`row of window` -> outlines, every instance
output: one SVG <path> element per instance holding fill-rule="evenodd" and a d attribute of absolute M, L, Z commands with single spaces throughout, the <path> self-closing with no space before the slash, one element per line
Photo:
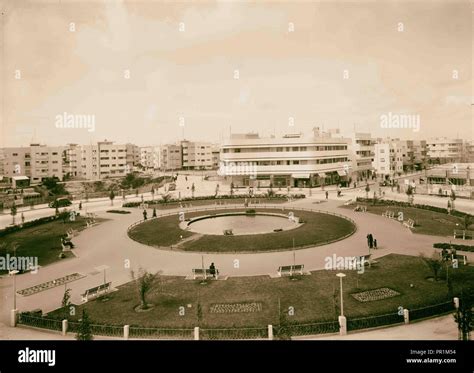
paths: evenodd
<path fill-rule="evenodd" d="M 327 145 L 323 146 L 314 146 L 306 147 L 308 146 L 285 147 L 270 147 L 264 148 L 266 147 L 250 148 L 224 148 L 222 153 L 248 153 L 253 152 L 251 153 L 272 152 L 286 152 L 309 151 L 328 151 L 347 150 L 347 145 Z"/>

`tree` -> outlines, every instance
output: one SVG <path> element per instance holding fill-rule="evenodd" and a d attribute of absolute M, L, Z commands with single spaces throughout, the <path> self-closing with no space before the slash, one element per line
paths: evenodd
<path fill-rule="evenodd" d="M 451 190 L 450 198 L 451 200 L 451 206 L 454 211 L 455 208 L 455 203 L 456 195 L 454 190 Z"/>
<path fill-rule="evenodd" d="M 171 198 L 171 194 L 169 193 L 165 193 L 167 194 L 163 194 L 162 197 L 163 203 L 165 203 L 169 202 Z"/>
<path fill-rule="evenodd" d="M 155 189 L 152 187 L 151 189 L 152 201 L 153 202 L 154 201 Z"/>
<path fill-rule="evenodd" d="M 93 340 L 93 337 L 90 323 L 88 315 L 85 309 L 83 309 L 82 312 L 82 316 L 79 322 L 78 330 L 76 335 L 76 339 L 79 340 Z"/>
<path fill-rule="evenodd" d="M 15 217 L 17 214 L 17 209 L 16 205 L 13 205 L 10 210 L 10 214 L 12 217 L 12 225 L 15 225 Z"/>
<path fill-rule="evenodd" d="M 195 185 L 193 182 L 191 188 L 192 194 L 192 198 L 194 198 L 195 189 Z"/>
<path fill-rule="evenodd" d="M 413 203 L 414 195 L 414 189 L 412 185 L 408 185 L 406 192 L 408 198 L 408 202 L 410 203 Z"/>
<path fill-rule="evenodd" d="M 152 217 L 155 218 L 157 217 L 156 208 L 153 208 L 153 210 Z"/>
<path fill-rule="evenodd" d="M 230 193 L 232 197 L 234 193 L 234 184 L 232 181 L 230 184 Z"/>
<path fill-rule="evenodd" d="M 366 199 L 370 198 L 369 197 L 370 187 L 368 183 L 367 182 L 365 189 L 366 195 Z"/>
<path fill-rule="evenodd" d="M 113 201 L 115 197 L 115 194 L 113 190 L 111 190 L 109 196 L 110 202 L 111 200 L 111 204 L 113 207 Z"/>
<path fill-rule="evenodd" d="M 455 322 L 458 324 L 459 339 L 466 341 L 470 340 L 470 334 L 473 329 L 474 323 L 472 312 L 472 303 L 467 296 L 461 296 L 459 307 L 456 311 L 454 315 Z"/>
<path fill-rule="evenodd" d="M 435 281 L 439 281 L 438 280 L 439 273 L 442 267 L 442 260 L 437 252 L 434 252 L 432 256 L 432 257 L 429 258 L 425 257 L 422 253 L 420 256 L 432 272 L 434 277 Z"/>
<path fill-rule="evenodd" d="M 141 268 L 139 268 L 138 272 L 138 276 L 136 279 L 133 270 L 132 273 L 132 279 L 136 282 L 137 289 L 141 303 L 141 309 L 143 310 L 148 309 L 148 305 L 146 297 L 151 289 L 156 278 L 157 274 L 152 274 Z"/>
<path fill-rule="evenodd" d="M 71 295 L 70 297 L 70 292 L 71 288 L 70 290 L 69 288 L 65 290 L 62 301 L 62 307 L 64 308 L 70 305 L 70 301 Z"/>
<path fill-rule="evenodd" d="M 68 212 L 65 208 L 62 212 L 58 213 L 58 218 L 62 220 L 63 222 L 63 224 L 65 224 L 70 215 L 69 210 Z"/>

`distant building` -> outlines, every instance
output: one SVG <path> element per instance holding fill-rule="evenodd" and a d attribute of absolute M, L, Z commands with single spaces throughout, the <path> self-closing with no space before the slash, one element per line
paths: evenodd
<path fill-rule="evenodd" d="M 194 142 L 183 140 L 185 141 L 181 141 L 182 161 L 182 169 L 187 170 L 209 170 L 213 168 L 212 149 L 212 144 L 205 142 Z"/>
<path fill-rule="evenodd" d="M 161 166 L 161 147 L 157 146 L 148 146 L 146 147 L 141 147 L 140 150 L 140 162 L 139 162 L 141 166 L 148 170 L 159 170 Z"/>
<path fill-rule="evenodd" d="M 375 144 L 374 149 L 375 154 L 374 159 L 373 166 L 377 175 L 387 178 L 392 178 L 403 173 L 404 169 L 404 159 L 407 155 L 407 147 L 406 142 L 398 139 L 384 139 L 379 143 Z"/>
<path fill-rule="evenodd" d="M 291 134 L 278 138 L 272 137 L 263 139 L 254 133 L 248 134 L 234 134 L 222 144 L 220 156 L 221 159 L 219 173 L 230 178 L 235 185 L 272 187 L 308 187 L 347 182 L 352 172 L 352 162 L 348 146 L 349 140 L 341 138 L 333 138 L 330 134 L 320 132 L 318 128 L 315 128 L 312 136 L 306 137 L 301 134 Z"/>
<path fill-rule="evenodd" d="M 352 154 L 353 162 L 353 170 L 354 178 L 358 180 L 366 179 L 371 177 L 374 171 L 373 163 L 375 154 L 375 146 L 376 140 L 372 137 L 370 133 L 361 133 L 357 132 L 348 137 L 351 139 L 350 150 Z"/>
<path fill-rule="evenodd" d="M 461 162 L 463 159 L 463 150 L 464 148 L 462 139 L 449 139 L 444 137 L 442 138 L 437 138 L 429 140 L 427 142 L 428 153 L 427 153 L 431 163 L 436 164 L 442 164 L 456 162 Z"/>
<path fill-rule="evenodd" d="M 176 170 L 180 170 L 182 167 L 182 150 L 181 145 L 173 144 L 168 144 L 161 147 L 161 169 L 165 171 Z"/>

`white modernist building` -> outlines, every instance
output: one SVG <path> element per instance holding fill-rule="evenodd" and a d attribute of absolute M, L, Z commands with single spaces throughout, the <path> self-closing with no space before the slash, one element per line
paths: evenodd
<path fill-rule="evenodd" d="M 284 187 L 288 186 L 305 187 L 344 183 L 348 182 L 352 172 L 352 162 L 348 145 L 350 140 L 342 138 L 334 138 L 329 134 L 320 132 L 318 128 L 315 128 L 312 136 L 305 137 L 301 134 L 286 135 L 280 138 L 272 137 L 263 139 L 256 134 L 233 134 L 229 139 L 225 140 L 221 148 L 219 173 L 231 179 L 235 186 L 241 186 Z"/>

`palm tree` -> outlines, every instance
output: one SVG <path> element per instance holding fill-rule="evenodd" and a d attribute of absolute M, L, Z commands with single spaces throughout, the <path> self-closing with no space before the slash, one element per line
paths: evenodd
<path fill-rule="evenodd" d="M 408 185 L 406 192 L 408 198 L 408 202 L 410 203 L 413 203 L 414 195 L 414 188 L 410 185 Z"/>
<path fill-rule="evenodd" d="M 370 198 L 369 197 L 370 187 L 368 183 L 367 182 L 365 189 L 366 195 L 366 199 Z"/>

